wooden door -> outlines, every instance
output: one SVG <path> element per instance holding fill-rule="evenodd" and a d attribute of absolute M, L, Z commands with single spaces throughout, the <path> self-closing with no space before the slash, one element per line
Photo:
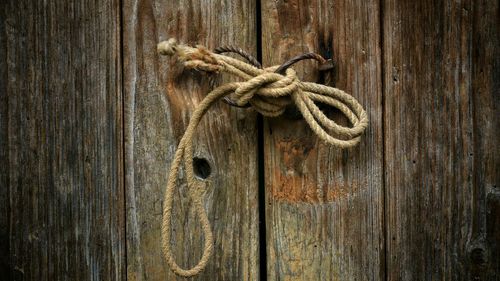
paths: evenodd
<path fill-rule="evenodd" d="M 235 45 L 253 54 L 266 66 L 279 64 L 295 55 L 313 51 L 336 61 L 330 84 L 352 94 L 366 109 L 371 123 L 358 146 L 344 151 L 323 144 L 293 110 L 277 118 L 263 118 L 250 109 L 235 108 L 221 102 L 209 110 L 195 135 L 195 169 L 207 186 L 204 202 L 214 234 L 214 253 L 206 269 L 191 280 L 499 280 L 500 272 L 500 94 L 500 5 L 494 0 L 423 1 L 321 0 L 245 0 L 17 1 L 0 1 L 0 252 L 0 280 L 185 280 L 172 274 L 162 256 L 160 231 L 164 190 L 173 155 L 195 107 L 211 88 L 209 76 L 184 69 L 172 59 L 157 55 L 156 44 L 173 36 L 184 43 L 205 45 L 210 49 L 224 45 Z M 172 245 L 177 262 L 186 267 L 194 265 L 202 254 L 203 236 L 182 183 L 174 198 Z M 303 81 L 324 81 L 313 62 L 301 62 L 294 67 Z M 325 109 L 327 114 L 339 122 L 346 122 L 337 111 Z M 232 80 L 229 76 L 216 80 L 218 85 Z"/>

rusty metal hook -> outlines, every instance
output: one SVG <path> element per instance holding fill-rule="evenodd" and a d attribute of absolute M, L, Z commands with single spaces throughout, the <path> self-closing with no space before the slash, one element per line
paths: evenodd
<path fill-rule="evenodd" d="M 222 47 L 217 47 L 214 51 L 214 53 L 218 54 L 227 53 L 235 53 L 246 59 L 249 63 L 256 67 L 261 69 L 263 67 L 262 66 L 259 61 L 247 52 L 239 48 L 232 46 L 220 46 Z M 240 108 L 246 108 L 250 107 L 250 104 L 246 104 L 242 106 L 238 105 L 235 101 L 231 100 L 228 96 L 223 97 L 223 101 L 231 106 L 237 107 Z"/>
<path fill-rule="evenodd" d="M 285 62 L 277 68 L 275 72 L 277 73 L 284 74 L 286 69 L 293 65 L 294 64 L 302 60 L 311 59 L 313 59 L 319 62 L 320 64 L 318 67 L 319 71 L 328 71 L 334 68 L 334 64 L 332 59 L 328 59 L 328 60 L 324 58 L 320 55 L 316 53 L 310 52 L 311 53 L 306 53 L 296 56 L 289 60 Z"/>

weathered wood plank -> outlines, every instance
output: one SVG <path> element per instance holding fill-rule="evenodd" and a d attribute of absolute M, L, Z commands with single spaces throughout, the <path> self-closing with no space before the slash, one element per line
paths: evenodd
<path fill-rule="evenodd" d="M 190 114 L 209 89 L 208 80 L 205 74 L 185 70 L 172 59 L 158 56 L 155 44 L 172 36 L 185 43 L 205 45 L 211 49 L 224 44 L 233 44 L 256 54 L 255 1 L 195 1 L 137 0 L 124 3 L 124 71 L 126 103 L 126 159 L 128 280 L 184 280 L 173 275 L 162 256 L 160 229 L 162 218 L 162 201 L 169 167 L 178 143 L 188 123 Z M 209 111 L 199 127 L 195 143 L 196 157 L 207 160 L 210 167 L 205 203 L 213 229 L 215 241 L 214 254 L 204 272 L 192 280 L 258 280 L 258 268 L 257 154 L 256 114 L 251 111 L 233 108 L 221 103 Z M 202 253 L 203 237 L 197 220 L 190 209 L 190 203 L 186 196 L 185 184 L 181 179 L 179 192 L 175 194 L 174 204 L 172 244 L 178 263 L 185 267 L 195 265 Z"/>
<path fill-rule="evenodd" d="M 7 83 L 7 52 L 6 43 L 7 41 L 5 23 L 6 25 L 6 1 L 0 2 L 0 168 L 0 195 L 0 275 L 9 280 L 11 279 L 10 260 L 10 211 L 9 178 L 9 168 L 8 130 L 8 106 Z"/>
<path fill-rule="evenodd" d="M 472 86 L 470 94 L 472 96 L 473 114 L 474 163 L 473 168 L 474 205 L 472 221 L 472 237 L 479 247 L 468 247 L 468 256 L 472 278 L 484 280 L 500 280 L 500 117 L 500 66 L 500 2 L 492 0 L 474 0 L 472 8 L 473 16 L 471 62 L 472 60 L 471 82 Z"/>
<path fill-rule="evenodd" d="M 116 280 L 125 277 L 124 209 L 122 116 L 119 1 L 23 1 L 2 1 L 4 17 L 1 27 L 6 39 L 2 41 L 2 68 L 6 67 L 2 87 L 1 131 L 2 155 L 7 157 L 8 165 L 2 166 L 2 189 L 9 189 L 10 257 L 12 279 L 17 280 Z"/>
<path fill-rule="evenodd" d="M 499 12 L 498 1 L 399 1 L 385 0 L 384 5 L 384 86 L 385 108 L 384 121 L 385 135 L 387 247 L 388 280 L 498 280 L 500 269 L 497 265 L 490 263 L 498 254 L 491 251 L 485 227 L 487 219 L 485 198 L 489 192 L 498 191 L 499 177 L 499 123 L 498 119 L 500 63 L 498 33 Z M 494 222 L 494 214 L 490 214 L 490 222 Z"/>
<path fill-rule="evenodd" d="M 279 64 L 295 55 L 310 51 L 318 52 L 327 57 L 334 57 L 337 62 L 336 86 L 352 94 L 368 110 L 370 125 L 359 147 L 343 151 L 329 146 L 321 142 L 307 126 L 304 120 L 285 116 L 265 121 L 264 136 L 266 200 L 267 266 L 269 280 L 384 280 L 384 255 L 382 161 L 382 125 L 380 25 L 379 1 L 272 1 L 262 0 L 263 61 L 266 65 Z M 295 67 L 304 80 L 317 80 L 316 63 L 301 63 Z"/>

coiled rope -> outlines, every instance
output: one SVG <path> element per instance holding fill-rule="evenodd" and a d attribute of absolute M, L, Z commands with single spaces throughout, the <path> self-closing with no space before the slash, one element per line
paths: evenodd
<path fill-rule="evenodd" d="M 283 113 L 287 105 L 293 102 L 301 113 L 307 123 L 320 139 L 331 145 L 341 148 L 347 148 L 352 147 L 359 143 L 361 135 L 368 125 L 368 117 L 361 105 L 350 95 L 338 89 L 314 83 L 300 81 L 292 68 L 286 68 L 283 75 L 275 72 L 280 66 L 274 66 L 262 69 L 231 57 L 211 52 L 202 46 L 192 47 L 177 43 L 175 39 L 170 39 L 157 44 L 158 52 L 163 55 L 174 56 L 187 68 L 213 73 L 225 72 L 243 79 L 243 82 L 233 82 L 225 84 L 211 91 L 194 110 L 185 133 L 178 146 L 170 170 L 164 200 L 162 230 L 162 247 L 166 260 L 172 271 L 178 275 L 186 277 L 197 275 L 205 268 L 213 251 L 213 237 L 210 224 L 202 200 L 203 184 L 195 178 L 193 167 L 193 150 L 192 143 L 193 135 L 201 119 L 211 105 L 220 99 L 232 94 L 236 104 L 242 107 L 249 104 L 258 112 L 267 117 L 274 117 Z M 186 174 L 188 194 L 192 201 L 195 212 L 199 219 L 204 233 L 204 247 L 203 254 L 197 265 L 190 269 L 183 269 L 176 262 L 172 254 L 171 241 L 171 221 L 173 197 L 180 166 L 183 160 Z M 351 127 L 342 126 L 327 117 L 318 107 L 315 102 L 323 103 L 339 109 L 348 119 L 352 125 Z"/>

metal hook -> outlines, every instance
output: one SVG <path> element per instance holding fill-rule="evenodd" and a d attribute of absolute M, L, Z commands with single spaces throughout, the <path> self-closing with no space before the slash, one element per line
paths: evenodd
<path fill-rule="evenodd" d="M 247 52 L 239 48 L 232 46 L 220 46 L 222 47 L 217 47 L 214 51 L 214 53 L 218 54 L 225 53 L 235 53 L 246 59 L 249 63 L 256 67 L 261 69 L 262 65 L 251 55 Z M 238 105 L 235 101 L 231 100 L 227 95 L 223 99 L 224 102 L 232 106 L 240 108 L 246 108 L 250 107 L 250 104 L 246 104 L 242 106 Z"/>
<path fill-rule="evenodd" d="M 326 85 L 330 84 L 332 78 L 331 75 L 331 70 L 335 69 L 335 64 L 333 59 L 324 59 L 320 54 L 309 52 L 311 53 L 306 53 L 292 58 L 284 63 L 276 69 L 276 73 L 284 74 L 287 68 L 300 61 L 308 59 L 313 59 L 319 62 L 318 71 L 326 73 L 324 81 Z"/>

